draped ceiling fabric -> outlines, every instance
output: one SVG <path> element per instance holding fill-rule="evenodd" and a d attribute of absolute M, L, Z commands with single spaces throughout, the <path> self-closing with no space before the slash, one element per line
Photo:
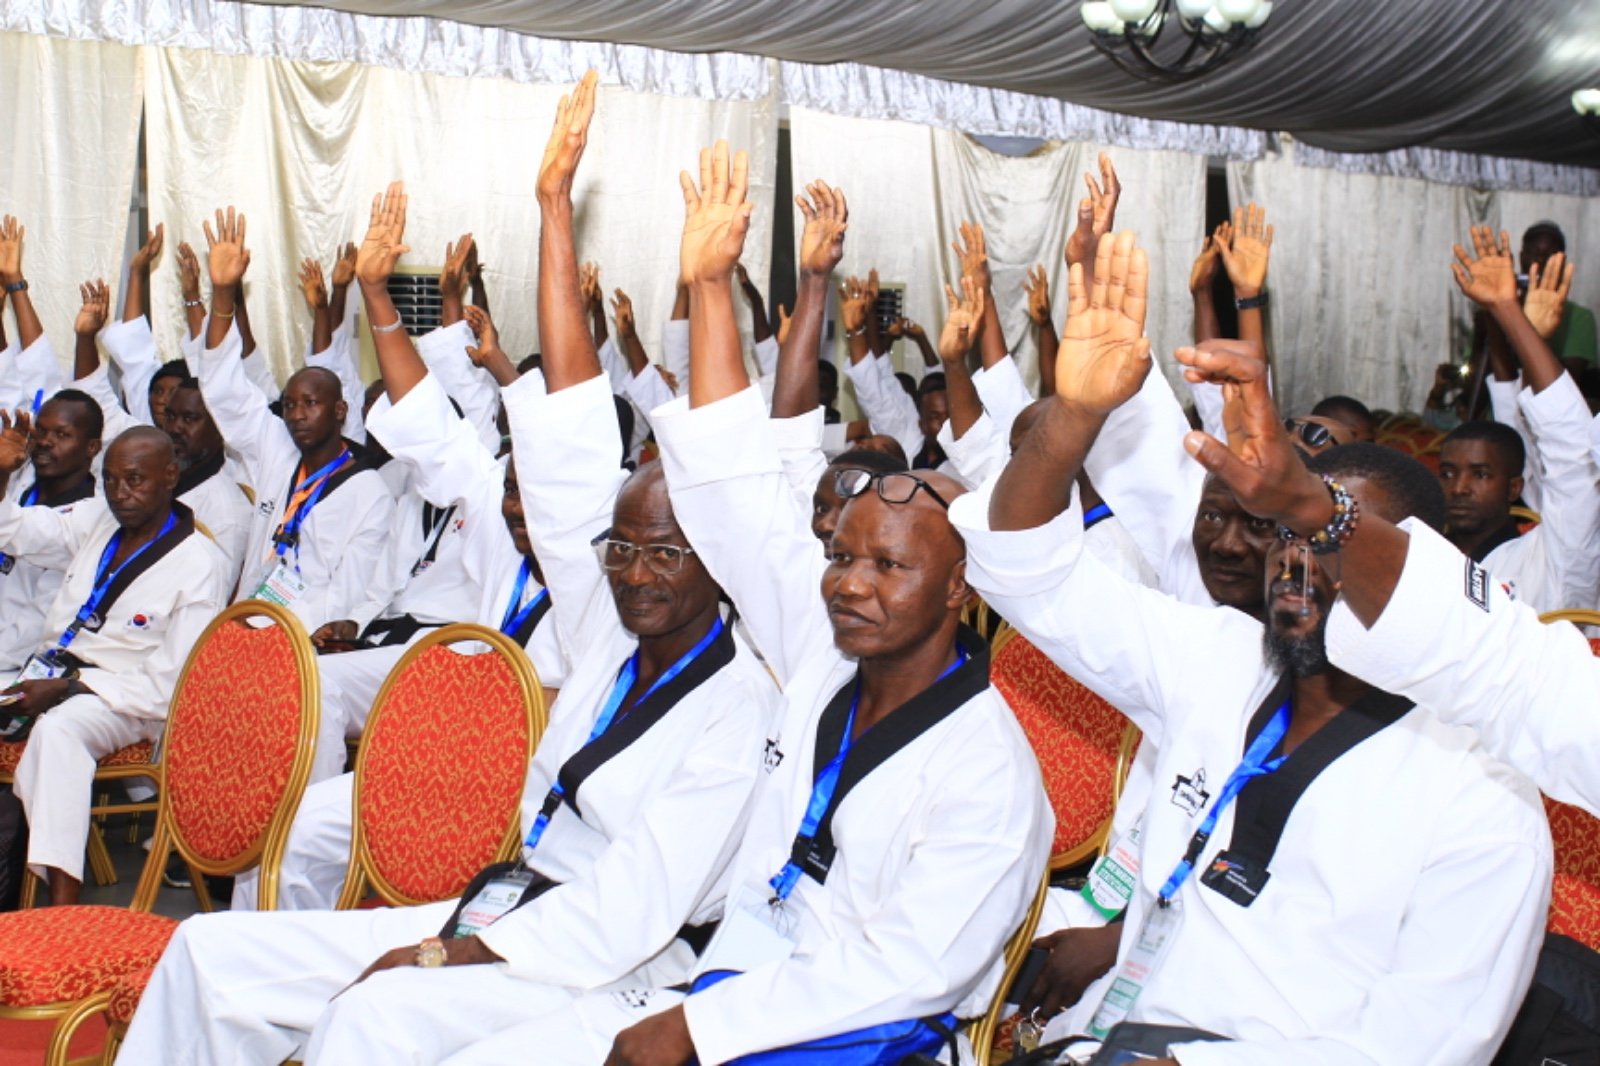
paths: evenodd
<path fill-rule="evenodd" d="M 1003 331 L 1027 378 L 1037 380 L 1037 347 L 1022 286 L 1028 268 L 1042 263 L 1050 275 L 1057 329 L 1065 317 L 1066 273 L 1062 255 L 1074 218 L 1074 206 L 1084 194 L 1083 172 L 1094 167 L 1098 149 L 1093 144 L 1051 144 L 1021 159 L 997 154 L 960 134 L 907 123 L 842 117 L 795 107 L 790 113 L 792 164 L 796 188 L 817 177 L 844 188 L 850 206 L 850 229 L 838 275 L 862 275 L 877 267 L 882 283 L 906 286 L 906 312 L 935 341 L 945 312 L 944 285 L 956 283 L 961 270 L 952 247 L 962 220 L 983 223 Z M 1192 253 L 1201 241 L 1204 216 L 1204 159 L 1190 154 L 1115 149 L 1110 153 L 1128 190 L 1118 211 L 1118 226 L 1136 229 L 1151 258 L 1151 317 L 1147 328 L 1157 350 L 1186 342 L 1191 328 L 1186 286 Z M 901 346 L 900 367 L 919 378 L 924 371 L 914 346 Z M 796 210 L 796 233 L 804 225 Z"/>
<path fill-rule="evenodd" d="M 203 250 L 201 223 L 217 206 L 234 205 L 247 214 L 252 263 L 247 280 L 253 327 L 281 383 L 304 351 L 311 323 L 294 274 L 302 256 L 317 256 L 328 270 L 337 247 L 364 234 L 371 197 L 393 179 L 405 179 L 409 200 L 406 267 L 438 267 L 448 242 L 470 229 L 478 243 L 503 348 L 515 358 L 537 349 L 535 293 L 538 220 L 533 184 L 562 88 L 489 79 L 446 78 L 354 64 L 302 63 L 179 49 L 147 49 L 150 220 L 167 222 L 169 248 L 180 233 Z M 632 297 L 642 341 L 650 355 L 660 357 L 660 331 L 674 303 L 683 202 L 676 173 L 695 169 L 698 148 L 720 136 L 751 152 L 751 195 L 757 204 L 745 263 L 757 278 L 769 270 L 776 118 L 767 102 L 718 102 L 602 88 L 593 129 L 573 194 L 578 207 L 579 256 L 600 262 L 606 294 L 620 287 Z M 176 285 L 156 281 L 153 324 L 172 356 L 183 315 Z"/>
<path fill-rule="evenodd" d="M 141 79 L 136 49 L 91 42 L 64 41 L 0 32 L 0 100 L 6 101 L 4 118 L 0 122 L 0 212 L 16 215 L 26 230 L 22 254 L 32 302 L 64 365 L 69 367 L 73 349 L 72 325 L 80 304 L 78 284 L 89 278 L 105 278 L 114 288 L 119 277 L 137 149 L 141 99 Z M 121 292 L 113 292 L 113 313 L 120 312 Z"/>

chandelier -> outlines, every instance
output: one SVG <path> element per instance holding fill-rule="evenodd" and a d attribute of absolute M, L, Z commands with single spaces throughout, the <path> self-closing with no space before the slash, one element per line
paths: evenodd
<path fill-rule="evenodd" d="M 1577 112 L 1586 128 L 1593 134 L 1600 138 L 1600 88 L 1579 89 L 1572 94 L 1571 101 L 1573 108 Z"/>
<path fill-rule="evenodd" d="M 1148 80 L 1177 81 L 1202 75 L 1252 46 L 1274 7 L 1271 0 L 1085 0 L 1080 12 L 1095 47 L 1129 73 Z M 1165 30 L 1169 38 L 1187 39 L 1180 45 L 1157 48 Z"/>

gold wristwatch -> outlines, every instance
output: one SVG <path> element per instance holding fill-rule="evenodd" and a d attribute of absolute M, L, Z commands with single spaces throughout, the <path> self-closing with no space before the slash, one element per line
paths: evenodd
<path fill-rule="evenodd" d="M 422 968 L 437 968 L 445 965 L 447 958 L 447 953 L 442 939 L 438 937 L 428 937 L 421 940 L 416 949 L 415 966 Z"/>

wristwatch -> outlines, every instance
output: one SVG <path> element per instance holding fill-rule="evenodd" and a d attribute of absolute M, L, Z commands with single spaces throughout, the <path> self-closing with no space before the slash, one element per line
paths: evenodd
<path fill-rule="evenodd" d="M 1266 306 L 1268 302 L 1268 293 L 1264 290 L 1256 296 L 1235 300 L 1235 305 L 1237 310 L 1243 310 L 1259 308 Z"/>
<path fill-rule="evenodd" d="M 4 286 L 7 293 L 16 293 L 26 291 L 29 287 L 29 282 L 25 279 L 20 279 Z"/>
<path fill-rule="evenodd" d="M 447 959 L 447 955 L 443 940 L 438 937 L 426 937 L 419 943 L 416 950 L 415 965 L 420 968 L 438 968 L 444 966 Z"/>

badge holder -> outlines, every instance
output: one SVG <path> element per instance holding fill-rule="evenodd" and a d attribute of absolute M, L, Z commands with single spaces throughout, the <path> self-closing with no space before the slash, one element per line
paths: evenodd
<path fill-rule="evenodd" d="M 475 935 L 512 911 L 524 906 L 555 886 L 554 882 L 519 862 L 504 862 L 490 865 L 476 875 L 463 894 L 460 902 L 440 931 L 440 938 L 463 938 Z"/>
<path fill-rule="evenodd" d="M 741 886 L 725 906 L 723 920 L 699 961 L 693 981 L 695 988 L 705 987 L 704 978 L 717 973 L 724 975 L 747 972 L 771 962 L 782 961 L 791 957 L 795 949 L 790 915 L 784 902 L 771 900 L 770 894 Z"/>
<path fill-rule="evenodd" d="M 1102 1039 L 1128 1016 L 1143 990 L 1169 950 L 1181 921 L 1181 903 L 1174 899 L 1164 905 L 1159 901 L 1148 910 L 1137 934 L 1131 943 L 1103 1000 L 1089 1024 L 1088 1031 L 1091 1036 Z"/>
<path fill-rule="evenodd" d="M 292 565 L 285 559 L 280 558 L 258 587 L 253 598 L 273 603 L 285 607 L 290 607 L 306 593 L 308 586 L 296 567 Z"/>
<path fill-rule="evenodd" d="M 7 709 L 23 699 L 22 692 L 0 692 L 0 742 L 19 743 L 26 739 L 37 719 L 36 715 L 13 713 Z M 76 677 L 77 670 L 60 661 L 53 649 L 31 655 L 12 684 L 33 680 L 45 680 Z"/>

